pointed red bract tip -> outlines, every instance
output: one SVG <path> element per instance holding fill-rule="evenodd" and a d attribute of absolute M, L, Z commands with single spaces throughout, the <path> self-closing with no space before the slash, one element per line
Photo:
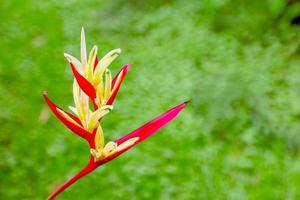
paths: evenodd
<path fill-rule="evenodd" d="M 49 107 L 58 119 L 65 125 L 73 132 L 79 136 L 89 141 L 90 143 L 91 134 L 82 128 L 69 121 L 63 116 L 61 114 L 57 109 L 59 109 L 65 113 L 75 121 L 79 124 L 82 125 L 80 120 L 75 116 L 65 111 L 57 106 L 49 99 L 47 94 L 43 94 L 44 98 Z"/>
<path fill-rule="evenodd" d="M 130 70 L 132 66 L 131 64 L 126 64 L 128 65 L 123 66 L 120 71 L 116 74 L 112 81 L 112 86 L 111 87 L 113 88 L 115 84 L 120 73 L 123 72 L 123 73 L 122 77 L 123 75 L 123 79 L 124 78 L 129 69 Z"/>
<path fill-rule="evenodd" d="M 128 64 L 123 67 L 122 68 L 117 74 L 112 81 L 112 88 L 114 88 L 119 75 L 120 75 L 121 72 L 122 74 L 120 78 L 120 82 L 119 85 L 116 85 L 116 89 L 114 89 L 114 91 L 111 95 L 107 102 L 107 105 L 112 105 L 117 95 L 119 90 L 126 75 L 128 71 L 131 67 L 131 64 Z"/>
<path fill-rule="evenodd" d="M 183 103 L 187 104 L 191 102 L 193 100 L 191 99 L 188 100 Z"/>
<path fill-rule="evenodd" d="M 126 72 L 131 69 L 132 65 L 133 64 L 127 64 L 126 66 L 125 64 L 124 70 L 126 70 Z"/>

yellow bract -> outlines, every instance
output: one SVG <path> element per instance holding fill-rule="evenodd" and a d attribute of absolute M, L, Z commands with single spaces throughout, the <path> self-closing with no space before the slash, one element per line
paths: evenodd
<path fill-rule="evenodd" d="M 95 137 L 95 145 L 96 149 L 102 149 L 104 146 L 104 136 L 103 131 L 101 126 L 100 124 L 96 132 Z"/>
<path fill-rule="evenodd" d="M 94 46 L 90 52 L 89 55 L 88 65 L 87 65 L 85 74 L 88 81 L 89 80 L 91 82 L 92 82 L 93 76 L 94 66 L 94 62 L 97 55 L 98 47 L 96 46 Z"/>
<path fill-rule="evenodd" d="M 94 85 L 98 85 L 101 81 L 101 80 L 103 74 L 107 68 L 109 64 L 111 64 L 113 60 L 117 58 L 117 56 L 121 53 L 121 49 L 115 49 L 106 54 L 98 63 L 95 69 L 94 74 L 93 81 Z"/>
<path fill-rule="evenodd" d="M 104 106 L 100 108 L 93 112 L 89 114 L 87 125 L 87 129 L 88 131 L 92 131 L 99 125 L 99 121 L 102 117 L 113 109 L 113 106 Z"/>
<path fill-rule="evenodd" d="M 112 79 L 111 75 L 110 70 L 106 69 L 105 78 L 105 84 L 104 99 L 107 100 L 108 100 L 110 96 L 111 92 L 111 85 Z"/>

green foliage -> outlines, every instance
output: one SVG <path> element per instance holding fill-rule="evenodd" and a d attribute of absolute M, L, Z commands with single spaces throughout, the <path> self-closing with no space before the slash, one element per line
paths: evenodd
<path fill-rule="evenodd" d="M 81 25 L 85 27 L 88 45 L 98 44 L 102 55 L 114 48 L 122 47 L 123 53 L 110 67 L 115 74 L 123 64 L 132 62 L 133 66 L 116 100 L 115 109 L 103 122 L 106 138 L 111 140 L 127 133 L 160 113 L 182 101 L 191 98 L 192 102 L 175 121 L 145 142 L 116 160 L 98 169 L 65 191 L 58 199 L 290 199 L 300 199 L 300 136 L 300 49 L 299 28 L 290 26 L 289 21 L 296 11 L 298 6 L 294 6 L 283 17 L 278 18 L 284 9 L 284 1 L 205 0 L 177 1 L 139 1 L 135 0 L 101 1 L 39 1 L 33 0 L 24 2 L 4 0 L 0 5 L 0 157 L 0 199 L 45 199 L 48 194 L 74 174 L 87 162 L 89 151 L 88 146 L 62 126 L 48 110 L 41 96 L 43 90 L 48 90 L 51 98 L 58 104 L 65 108 L 72 103 L 71 89 L 72 81 L 71 71 L 63 56 L 63 51 L 79 56 L 79 39 Z"/>

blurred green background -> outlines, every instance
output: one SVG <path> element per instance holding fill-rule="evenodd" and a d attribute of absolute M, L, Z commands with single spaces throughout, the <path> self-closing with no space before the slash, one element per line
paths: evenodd
<path fill-rule="evenodd" d="M 202 0 L 152 1 L 130 0 L 102 1 L 51 0 L 47 1 L 31 0 L 24 2 L 16 0 L 1 0 L 0 7 L 0 193 L 0 199 L 44 199 L 57 187 L 73 175 L 87 163 L 89 154 L 88 145 L 62 125 L 49 111 L 42 97 L 42 91 L 47 90 L 51 99 L 64 108 L 72 104 L 72 76 L 70 68 L 63 56 L 65 51 L 79 58 L 80 28 L 84 25 L 89 49 L 95 44 L 100 46 L 100 57 L 112 49 L 120 47 L 123 51 L 120 57 L 109 67 L 115 74 L 124 64 L 132 63 L 133 67 L 125 80 L 117 99 L 114 111 L 103 120 L 104 131 L 108 141 L 127 133 L 178 103 L 191 98 L 192 102 L 173 122 L 143 143 L 79 181 L 60 195 L 57 199 L 123 199 L 127 200 L 142 199 L 239 199 L 300 199 L 300 28 L 289 22 L 300 13 L 300 4 L 296 3 L 287 7 L 285 0 Z"/>

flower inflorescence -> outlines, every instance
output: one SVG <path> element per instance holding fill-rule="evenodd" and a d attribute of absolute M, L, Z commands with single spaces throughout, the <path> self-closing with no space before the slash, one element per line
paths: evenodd
<path fill-rule="evenodd" d="M 106 54 L 102 59 L 98 60 L 97 54 L 98 50 L 97 46 L 93 47 L 87 57 L 85 34 L 82 27 L 81 36 L 81 57 L 80 61 L 71 55 L 66 53 L 64 55 L 70 64 L 74 76 L 73 87 L 73 92 L 74 106 L 69 106 L 69 109 L 74 113 L 72 114 L 60 108 L 49 99 L 46 91 L 44 97 L 48 105 L 57 118 L 69 128 L 73 132 L 88 142 L 90 147 L 90 161 L 82 170 L 53 192 L 47 199 L 52 199 L 80 178 L 88 174 L 98 167 L 115 158 L 121 154 L 144 140 L 164 126 L 178 115 L 179 112 L 185 107 L 188 102 L 184 102 L 176 106 L 130 133 L 114 141 L 110 141 L 105 144 L 104 135 L 101 125 L 101 119 L 113 109 L 113 103 L 127 72 L 131 67 L 129 64 L 124 66 L 113 79 L 108 67 L 118 56 L 121 53 L 121 49 L 115 49 Z M 92 106 L 89 105 L 91 101 Z"/>

